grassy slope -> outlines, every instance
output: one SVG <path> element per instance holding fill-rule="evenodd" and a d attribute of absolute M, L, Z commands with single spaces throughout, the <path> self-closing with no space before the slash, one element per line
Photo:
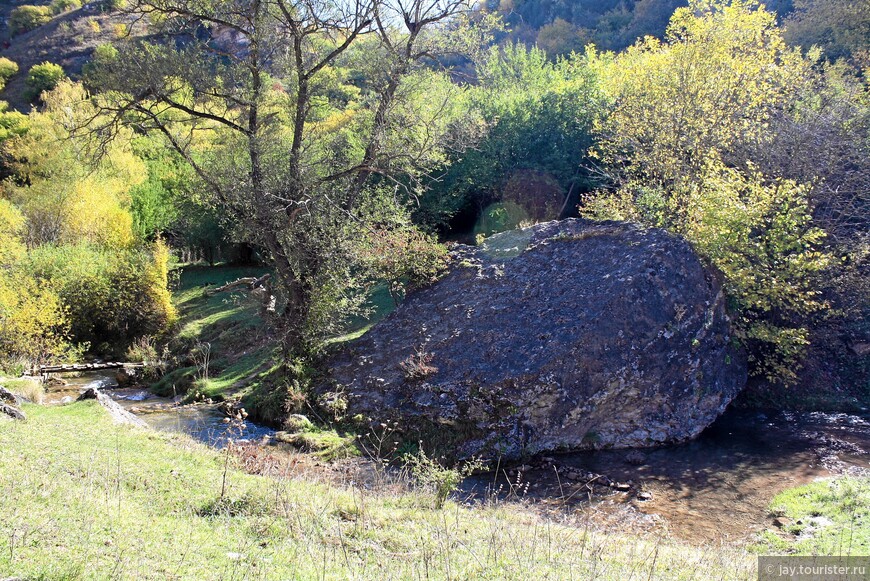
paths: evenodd
<path fill-rule="evenodd" d="M 217 267 L 189 266 L 182 270 L 178 289 L 173 295 L 180 314 L 180 326 L 176 342 L 186 347 L 193 346 L 197 341 L 210 344 L 211 358 L 208 371 L 208 380 L 199 382 L 197 388 L 202 396 L 222 398 L 232 395 L 242 395 L 272 364 L 272 353 L 264 327 L 257 312 L 257 305 L 242 291 L 205 296 L 204 291 L 243 277 L 260 276 L 267 271 L 254 267 Z M 190 380 L 198 374 L 195 366 L 184 366 L 172 372 L 156 385 L 156 391 L 167 394 L 186 391 Z"/>
<path fill-rule="evenodd" d="M 198 342 L 207 342 L 211 347 L 211 361 L 208 380 L 198 382 L 196 389 L 201 396 L 218 399 L 238 397 L 251 401 L 261 392 L 269 393 L 270 386 L 259 385 L 268 380 L 269 371 L 275 368 L 277 361 L 273 359 L 273 348 L 266 333 L 264 323 L 259 316 L 257 305 L 247 297 L 246 290 L 207 296 L 203 291 L 246 276 L 261 276 L 267 270 L 253 267 L 221 267 L 189 266 L 182 270 L 178 288 L 174 295 L 181 321 L 176 343 L 186 347 Z M 368 303 L 374 314 L 368 319 L 356 318 L 348 322 L 348 334 L 330 341 L 334 343 L 356 338 L 395 307 L 385 288 L 378 288 Z M 193 365 L 187 365 L 173 371 L 155 385 L 155 391 L 166 395 L 185 392 L 197 371 Z"/>
<path fill-rule="evenodd" d="M 0 422 L 0 576 L 15 575 L 30 578 L 148 578 L 207 579 L 227 578 L 336 579 L 361 578 L 396 579 L 418 578 L 491 579 L 709 579 L 754 578 L 752 557 L 736 550 L 705 550 L 597 534 L 545 521 L 514 506 L 468 508 L 449 503 L 444 510 L 433 510 L 431 496 L 416 492 L 388 494 L 316 484 L 303 479 L 281 480 L 245 474 L 231 468 L 227 474 L 228 492 L 220 502 L 223 456 L 188 439 L 111 424 L 99 405 L 87 402 L 61 407 L 25 406 L 28 422 Z"/>
<path fill-rule="evenodd" d="M 758 550 L 764 552 L 807 554 L 819 554 L 870 555 L 870 478 L 843 477 L 835 479 L 825 479 L 803 486 L 784 491 L 775 497 L 771 504 L 772 513 L 786 520 L 781 535 L 770 531 L 764 534 Z"/>

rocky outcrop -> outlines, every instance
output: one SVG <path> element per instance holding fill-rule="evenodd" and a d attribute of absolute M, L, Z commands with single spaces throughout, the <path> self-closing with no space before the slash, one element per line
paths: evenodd
<path fill-rule="evenodd" d="M 455 457 L 513 458 L 548 450 L 648 446 L 691 439 L 712 422 L 746 383 L 745 357 L 732 346 L 722 290 L 685 241 L 658 229 L 645 229 L 625 223 L 565 220 L 496 235 L 479 248 L 456 246 L 449 273 L 436 284 L 412 294 L 399 309 L 327 361 L 331 379 L 317 389 L 322 400 L 347 406 L 347 414 L 376 425 L 395 420 L 408 437 L 422 437 L 424 447 L 450 453 Z"/>
<path fill-rule="evenodd" d="M 19 396 L 5 388 L 4 386 L 0 386 L 0 401 L 13 406 L 20 406 L 23 400 Z"/>
<path fill-rule="evenodd" d="M 24 400 L 4 387 L 0 385 L 0 417 L 7 417 L 19 420 L 26 420 L 26 416 L 19 408 Z"/>

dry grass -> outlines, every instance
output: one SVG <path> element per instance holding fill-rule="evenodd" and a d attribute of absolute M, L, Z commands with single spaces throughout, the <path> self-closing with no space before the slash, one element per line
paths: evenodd
<path fill-rule="evenodd" d="M 754 579 L 754 558 L 737 548 L 700 549 L 662 540 L 640 540 L 627 535 L 604 535 L 585 527 L 544 518 L 515 504 L 494 503 L 471 507 L 449 501 L 436 511 L 433 495 L 376 466 L 348 468 L 344 484 L 328 483 L 323 466 L 301 456 L 249 452 L 226 475 L 226 488 L 221 495 L 225 455 L 180 436 L 171 436 L 112 424 L 98 405 L 86 402 L 59 407 L 26 406 L 28 421 L 3 424 L 0 431 L 0 574 L 33 578 L 220 579 L 229 578 L 286 579 Z M 259 473 L 246 475 L 242 467 Z"/>
<path fill-rule="evenodd" d="M 45 392 L 42 384 L 37 380 L 25 378 L 0 380 L 0 385 L 2 385 L 15 394 L 30 402 L 41 404 L 44 398 Z"/>

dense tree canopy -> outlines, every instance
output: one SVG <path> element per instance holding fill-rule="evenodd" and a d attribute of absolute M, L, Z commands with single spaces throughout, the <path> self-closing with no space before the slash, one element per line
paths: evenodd
<path fill-rule="evenodd" d="M 617 55 L 597 56 L 595 62 L 614 105 L 600 125 L 604 137 L 594 149 L 615 182 L 616 192 L 598 196 L 587 210 L 591 215 L 630 218 L 675 231 L 688 237 L 723 274 L 737 314 L 739 335 L 749 344 L 756 361 L 756 371 L 772 378 L 793 378 L 793 367 L 808 339 L 806 316 L 823 308 L 817 275 L 830 261 L 823 247 L 824 231 L 811 219 L 825 192 L 818 182 L 827 162 L 801 163 L 810 152 L 799 151 L 799 143 L 811 149 L 820 144 L 809 145 L 814 107 L 805 100 L 815 100 L 820 76 L 817 53 L 806 55 L 786 45 L 773 15 L 752 3 L 738 0 L 731 3 L 696 1 L 674 13 L 665 42 L 650 38 Z M 836 163 L 848 163 L 861 147 L 845 155 L 822 147 Z"/>
<path fill-rule="evenodd" d="M 17 358 L 61 357 L 76 343 L 98 349 L 167 331 L 175 317 L 166 288 L 170 249 L 185 260 L 261 259 L 275 272 L 273 330 L 288 354 L 310 356 L 362 309 L 367 291 L 383 283 L 398 302 L 406 289 L 432 280 L 445 265 L 446 250 L 435 238 L 466 239 L 571 214 L 635 220 L 684 235 L 723 279 L 734 317 L 736 336 L 749 350 L 756 372 L 774 380 L 791 379 L 814 330 L 838 317 L 848 337 L 862 333 L 867 319 L 870 98 L 861 67 L 866 49 L 862 8 L 835 0 L 781 1 L 764 8 L 748 0 L 653 0 L 589 3 L 511 0 L 475 6 L 462 0 L 258 1 L 138 0 L 125 3 L 125 16 L 147 27 L 148 35 L 122 34 L 98 46 L 84 72 L 84 87 L 64 79 L 61 67 L 47 62 L 29 69 L 32 97 L 44 97 L 29 115 L 0 108 L 4 276 L 21 279 L 22 293 L 3 295 L 7 329 L 45 341 L 3 339 Z M 38 308 L 47 315 L 25 330 L 18 315 Z M 0 60 L 0 79 L 16 74 L 13 66 Z"/>

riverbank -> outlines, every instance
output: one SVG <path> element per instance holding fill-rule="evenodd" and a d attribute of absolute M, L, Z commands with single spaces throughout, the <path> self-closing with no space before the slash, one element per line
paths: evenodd
<path fill-rule="evenodd" d="M 0 573 L 28 578 L 93 577 L 136 578 L 358 578 L 625 579 L 629 578 L 700 579 L 754 579 L 754 557 L 741 549 L 724 546 L 694 547 L 677 542 L 598 533 L 590 528 L 547 519 L 519 505 L 498 503 L 469 507 L 450 502 L 436 511 L 432 494 L 399 481 L 377 489 L 335 485 L 293 472 L 293 465 L 275 466 L 273 472 L 291 478 L 247 474 L 236 467 L 234 457 L 195 442 L 191 438 L 112 424 L 104 411 L 92 401 L 60 406 L 25 406 L 29 421 L 0 424 L 0 503 Z"/>
<path fill-rule="evenodd" d="M 516 504 L 546 517 L 576 522 L 595 529 L 638 535 L 646 538 L 667 537 L 694 545 L 726 543 L 746 547 L 761 538 L 772 548 L 793 542 L 806 545 L 806 526 L 785 527 L 774 495 L 839 476 L 870 476 L 870 417 L 844 414 L 765 412 L 731 409 L 693 442 L 642 450 L 610 450 L 562 453 L 532 458 L 524 466 L 507 466 L 495 472 L 477 474 L 466 478 L 453 498 L 465 503 L 502 502 Z M 378 489 L 385 483 L 377 475 L 379 465 L 368 456 L 389 443 L 389 432 L 344 436 L 296 417 L 298 426 L 289 432 L 277 432 L 242 418 L 230 420 L 218 404 L 205 403 L 177 405 L 180 398 L 165 399 L 139 388 L 119 388 L 113 376 L 103 371 L 56 380 L 41 397 L 47 405 L 74 401 L 82 391 L 99 388 L 153 429 L 184 434 L 218 449 L 233 441 L 233 450 L 248 472 L 271 475 L 275 465 L 285 463 L 321 482 Z"/>

